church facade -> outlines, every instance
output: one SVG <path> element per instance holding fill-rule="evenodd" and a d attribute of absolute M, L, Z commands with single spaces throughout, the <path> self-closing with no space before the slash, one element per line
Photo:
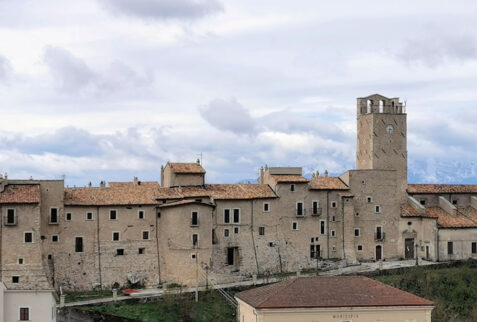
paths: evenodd
<path fill-rule="evenodd" d="M 152 287 L 165 283 L 186 285 L 205 284 L 206 277 L 218 283 L 237 281 L 251 276 L 281 273 L 316 267 L 318 260 L 339 260 L 351 264 L 366 261 L 418 258 L 435 261 L 453 260 L 477 257 L 477 185 L 407 184 L 407 125 L 405 108 L 398 98 L 388 98 L 376 94 L 357 99 L 357 145 L 356 168 L 337 177 L 316 173 L 305 179 L 301 168 L 262 166 L 257 184 L 207 184 L 205 177 L 206 172 L 200 163 L 168 163 L 161 168 L 160 182 L 142 182 L 136 178 L 130 182 L 101 182 L 99 187 L 65 188 L 63 180 L 22 180 L 0 179 L 0 278 L 8 289 L 29 290 L 38 289 L 86 289 L 133 285 Z"/>

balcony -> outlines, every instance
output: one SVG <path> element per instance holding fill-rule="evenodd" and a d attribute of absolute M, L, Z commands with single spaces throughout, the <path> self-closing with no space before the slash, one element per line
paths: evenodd
<path fill-rule="evenodd" d="M 18 223 L 18 219 L 16 215 L 14 216 L 4 216 L 3 221 L 5 226 L 16 226 Z"/>
<path fill-rule="evenodd" d="M 321 216 L 322 212 L 322 208 L 312 208 L 313 209 L 310 209 L 312 217 L 313 216 Z"/>
<path fill-rule="evenodd" d="M 376 232 L 375 233 L 375 241 L 384 241 L 385 239 L 385 233 L 383 232 L 380 233 Z"/>

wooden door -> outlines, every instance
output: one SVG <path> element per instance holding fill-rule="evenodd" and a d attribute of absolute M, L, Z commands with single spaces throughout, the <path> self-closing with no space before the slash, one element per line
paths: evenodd
<path fill-rule="evenodd" d="M 412 238 L 406 238 L 405 241 L 405 258 L 408 259 L 413 259 L 414 257 L 414 239 Z"/>

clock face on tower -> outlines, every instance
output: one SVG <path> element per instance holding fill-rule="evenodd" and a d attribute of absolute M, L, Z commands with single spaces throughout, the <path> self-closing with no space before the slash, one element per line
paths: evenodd
<path fill-rule="evenodd" d="M 389 134 L 393 133 L 394 128 L 393 125 L 390 124 L 386 126 L 386 132 Z"/>

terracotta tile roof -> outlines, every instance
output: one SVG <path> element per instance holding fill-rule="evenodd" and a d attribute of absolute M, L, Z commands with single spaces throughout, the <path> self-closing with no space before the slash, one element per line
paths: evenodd
<path fill-rule="evenodd" d="M 477 193 L 477 185 L 459 185 L 437 184 L 409 184 L 407 189 L 408 193 L 413 194 L 424 194 L 431 193 L 429 194 L 438 193 Z"/>
<path fill-rule="evenodd" d="M 189 199 L 187 200 L 183 200 L 165 203 L 160 205 L 159 207 L 162 208 L 172 207 L 184 205 L 195 204 L 199 204 L 214 207 L 216 206 L 212 204 L 200 201 L 198 201 Z"/>
<path fill-rule="evenodd" d="M 319 308 L 336 307 L 405 306 L 433 306 L 432 302 L 407 292 L 395 288 L 363 276 L 335 276 L 331 277 L 303 277 L 245 291 L 236 294 L 237 298 L 256 308 L 262 309 L 277 308 L 308 308 L 315 307 Z"/>
<path fill-rule="evenodd" d="M 414 217 L 433 218 L 437 218 L 437 223 L 439 227 L 444 228 L 477 228 L 477 210 L 470 206 L 464 207 L 458 207 L 455 215 L 451 215 L 440 207 L 426 207 L 425 213 L 418 213 L 415 209 L 408 205 L 406 205 L 401 207 L 401 217 Z"/>
<path fill-rule="evenodd" d="M 312 190 L 349 190 L 349 187 L 338 177 L 329 177 L 319 176 L 312 179 L 309 184 L 309 189 Z"/>
<path fill-rule="evenodd" d="M 168 163 L 174 171 L 175 173 L 192 174 L 205 174 L 206 172 L 204 168 L 199 164 L 195 163 Z"/>
<path fill-rule="evenodd" d="M 139 185 L 141 186 L 145 186 L 155 188 L 161 187 L 157 181 L 142 182 L 144 181 L 138 181 L 138 183 L 132 182 L 109 182 L 109 187 L 116 188 L 132 188 Z"/>
<path fill-rule="evenodd" d="M 180 199 L 182 196 L 173 189 L 169 188 L 133 185 L 124 185 L 114 186 L 111 187 L 103 188 L 92 187 L 94 188 L 66 188 L 64 201 L 66 205 L 145 205 L 158 204 L 156 198 L 167 199 Z"/>
<path fill-rule="evenodd" d="M 41 202 L 40 201 L 40 192 L 39 185 L 35 184 L 27 185 L 20 185 L 10 184 L 5 186 L 4 191 L 0 193 L 0 203 L 7 204 L 37 203 Z"/>
<path fill-rule="evenodd" d="M 242 199 L 257 199 L 276 198 L 277 196 L 269 186 L 264 184 L 208 184 L 204 186 L 192 186 L 180 188 L 181 194 L 185 197 L 192 197 L 209 196 L 218 200 L 235 199 L 239 200 Z"/>
<path fill-rule="evenodd" d="M 304 183 L 308 182 L 308 179 L 305 178 L 300 175 L 272 175 L 272 178 L 278 183 Z"/>

